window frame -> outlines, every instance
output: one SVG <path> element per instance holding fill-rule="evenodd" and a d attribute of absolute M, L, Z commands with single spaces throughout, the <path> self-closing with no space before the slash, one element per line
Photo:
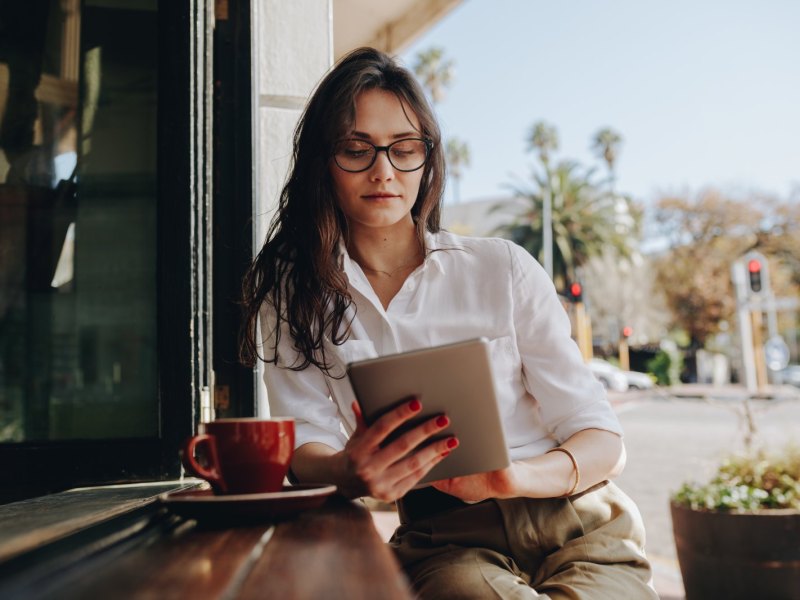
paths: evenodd
<path fill-rule="evenodd" d="M 213 43 L 214 51 L 213 145 L 214 161 L 213 202 L 213 300 L 212 327 L 213 331 L 214 407 L 216 417 L 240 417 L 256 416 L 257 369 L 244 367 L 238 360 L 239 331 L 241 323 L 241 307 L 239 303 L 242 280 L 254 257 L 254 200 L 255 196 L 253 114 L 252 90 L 254 78 L 252 57 L 252 0 L 240 0 L 230 3 L 217 3 Z"/>
<path fill-rule="evenodd" d="M 213 57 L 214 14 L 212 0 L 158 2 L 157 197 L 157 355 L 158 435 L 150 438 L 50 441 L 0 444 L 0 503 L 87 485 L 175 479 L 181 475 L 179 451 L 185 439 L 194 433 L 199 420 L 209 418 L 214 379 L 213 368 L 212 305 L 213 283 L 212 268 L 212 180 L 214 168 L 212 143 Z M 252 204 L 251 189 L 239 189 L 233 199 L 239 220 L 244 206 L 249 211 Z M 249 108 L 245 138 L 237 138 L 245 128 L 240 124 L 224 144 L 250 147 Z M 235 410 L 252 415 L 245 390 Z M 237 373 L 246 381 L 248 369 Z M 249 14 L 249 2 L 244 2 L 245 14 Z M 248 68 L 250 47 L 245 49 Z M 220 336 L 236 336 L 236 330 Z"/>

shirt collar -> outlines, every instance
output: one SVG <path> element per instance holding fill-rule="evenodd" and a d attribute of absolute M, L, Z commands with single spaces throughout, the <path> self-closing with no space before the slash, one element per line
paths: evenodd
<path fill-rule="evenodd" d="M 443 261 L 443 252 L 439 251 L 440 247 L 439 238 L 438 234 L 436 234 L 426 231 L 424 235 L 425 237 L 425 242 L 428 253 L 426 260 L 426 264 L 433 264 L 438 269 L 441 274 L 445 274 L 445 267 Z"/>
<path fill-rule="evenodd" d="M 343 239 L 340 239 L 338 244 L 337 255 L 337 259 L 339 266 L 343 271 L 350 282 L 357 280 L 357 272 L 355 269 L 353 262 L 348 253 Z"/>

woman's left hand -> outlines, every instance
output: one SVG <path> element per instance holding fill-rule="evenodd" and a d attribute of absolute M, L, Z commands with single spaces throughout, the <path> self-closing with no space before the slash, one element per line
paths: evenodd
<path fill-rule="evenodd" d="M 440 480 L 432 483 L 433 487 L 440 491 L 469 502 L 479 502 L 491 498 L 503 499 L 519 496 L 518 475 L 516 467 L 513 462 L 509 467 L 499 470 L 460 477 Z"/>

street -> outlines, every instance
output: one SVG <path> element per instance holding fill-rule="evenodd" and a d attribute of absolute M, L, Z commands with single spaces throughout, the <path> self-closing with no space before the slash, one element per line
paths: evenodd
<path fill-rule="evenodd" d="M 678 398 L 660 391 L 648 392 L 629 392 L 610 396 L 624 428 L 627 453 L 627 465 L 617 484 L 637 502 L 647 529 L 647 551 L 653 565 L 656 589 L 663 600 L 683 599 L 683 589 L 672 534 L 668 497 L 686 480 L 703 481 L 713 472 L 721 457 L 731 452 L 743 449 L 745 422 L 742 416 L 742 402 L 736 399 L 736 387 L 713 394 L 714 398 Z M 751 401 L 758 431 L 756 442 L 771 448 L 778 447 L 791 440 L 800 440 L 800 392 L 787 387 L 779 399 Z"/>

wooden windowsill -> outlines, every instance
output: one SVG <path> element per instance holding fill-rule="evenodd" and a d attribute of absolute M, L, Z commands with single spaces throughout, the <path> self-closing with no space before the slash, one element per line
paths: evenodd
<path fill-rule="evenodd" d="M 23 554 L 70 536 L 91 527 L 154 503 L 159 495 L 169 491 L 194 487 L 200 484 L 200 480 L 186 479 L 175 481 L 79 488 L 0 506 L 0 564 Z"/>

